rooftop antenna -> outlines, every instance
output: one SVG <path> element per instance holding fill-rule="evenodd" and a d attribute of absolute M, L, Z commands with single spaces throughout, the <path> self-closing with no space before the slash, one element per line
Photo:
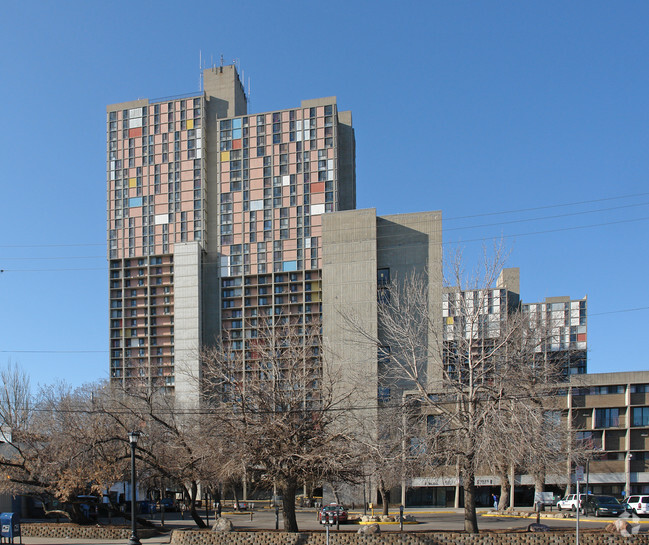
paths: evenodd
<path fill-rule="evenodd" d="M 221 54 L 220 59 L 220 71 L 222 74 L 223 70 L 224 62 L 223 54 Z"/>
<path fill-rule="evenodd" d="M 203 66 L 202 59 L 202 52 L 199 48 L 199 91 L 203 92 L 201 91 L 203 90 L 202 71 Z"/>

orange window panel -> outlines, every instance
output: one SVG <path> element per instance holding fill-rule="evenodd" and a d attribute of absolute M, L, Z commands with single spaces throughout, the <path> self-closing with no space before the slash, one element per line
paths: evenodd
<path fill-rule="evenodd" d="M 129 138 L 139 137 L 142 136 L 142 127 L 135 127 L 137 128 L 133 128 L 129 129 Z"/>
<path fill-rule="evenodd" d="M 242 148 L 242 140 L 240 139 L 235 139 L 237 140 L 232 140 L 232 149 L 236 150 Z"/>
<path fill-rule="evenodd" d="M 315 183 L 311 183 L 311 193 L 320 193 L 324 192 L 325 188 L 325 183 L 323 182 L 313 182 Z"/>

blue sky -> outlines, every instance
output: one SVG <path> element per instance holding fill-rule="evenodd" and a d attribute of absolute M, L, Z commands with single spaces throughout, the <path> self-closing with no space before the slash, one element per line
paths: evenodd
<path fill-rule="evenodd" d="M 380 215 L 436 209 L 443 210 L 446 247 L 460 243 L 469 259 L 479 255 L 485 238 L 502 236 L 511 253 L 508 265 L 521 267 L 522 300 L 532 302 L 556 295 L 589 298 L 589 371 L 649 370 L 646 353 L 638 351 L 649 321 L 648 267 L 649 187 L 647 183 L 649 142 L 649 3 L 588 1 L 320 2 L 112 2 L 108 1 L 7 2 L 0 23 L 0 164 L 0 363 L 19 363 L 36 383 L 47 384 L 62 378 L 75 385 L 108 377 L 105 168 L 105 104 L 193 92 L 199 90 L 199 54 L 206 62 L 237 59 L 251 88 L 250 113 L 293 107 L 303 99 L 337 95 L 339 108 L 352 110 L 357 149 L 357 208 L 375 207 Z"/>

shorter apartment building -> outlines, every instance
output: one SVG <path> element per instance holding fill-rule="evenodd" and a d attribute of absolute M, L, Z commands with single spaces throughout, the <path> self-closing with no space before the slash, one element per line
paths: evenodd
<path fill-rule="evenodd" d="M 574 434 L 574 438 L 584 452 L 584 485 L 591 494 L 607 494 L 619 497 L 649 493 L 649 371 L 571 375 L 565 389 L 559 393 L 563 398 L 565 422 Z M 462 490 L 455 472 L 451 470 L 440 476 L 419 476 L 409 480 L 403 498 L 408 505 L 460 506 L 462 501 Z M 514 506 L 533 505 L 534 483 L 531 474 L 514 474 Z M 546 490 L 555 492 L 560 495 L 575 490 L 575 466 L 566 464 L 565 474 L 546 475 Z M 498 477 L 486 474 L 476 476 L 478 505 L 491 506 L 491 494 L 500 494 L 500 482 Z"/>

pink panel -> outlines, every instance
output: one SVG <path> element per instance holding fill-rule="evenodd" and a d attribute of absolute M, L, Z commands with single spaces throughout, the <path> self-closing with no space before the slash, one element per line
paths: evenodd
<path fill-rule="evenodd" d="M 311 204 L 321 204 L 325 202 L 325 198 L 324 193 L 312 193 L 311 196 Z"/>

